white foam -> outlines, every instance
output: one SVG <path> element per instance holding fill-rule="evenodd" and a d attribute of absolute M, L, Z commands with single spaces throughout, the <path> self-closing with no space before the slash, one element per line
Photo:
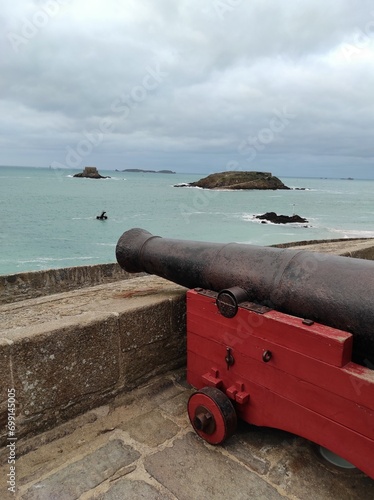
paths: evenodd
<path fill-rule="evenodd" d="M 339 229 L 333 228 L 329 230 L 332 232 L 341 234 L 345 238 L 374 238 L 374 231 L 364 230 L 353 230 Z"/>

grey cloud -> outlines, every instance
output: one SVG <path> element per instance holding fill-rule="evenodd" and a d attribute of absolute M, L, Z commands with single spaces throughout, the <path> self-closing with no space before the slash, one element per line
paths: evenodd
<path fill-rule="evenodd" d="M 100 134 L 87 161 L 115 168 L 160 165 L 182 171 L 223 170 L 231 160 L 237 162 L 241 168 L 264 168 L 285 175 L 303 167 L 305 175 L 313 173 L 328 162 L 332 169 L 352 169 L 352 173 L 365 177 L 374 175 L 367 159 L 371 154 L 374 80 L 373 61 L 374 12 L 369 1 L 318 1 L 290 2 L 259 0 L 250 2 L 227 0 L 206 2 L 174 0 L 127 2 L 113 0 L 102 2 L 49 0 L 30 2 L 19 0 L 3 7 L 1 18 L 3 57 L 0 63 L 0 99 L 3 164 L 29 164 L 46 166 L 54 161 L 65 162 L 68 147 L 75 149 L 79 143 Z M 24 38 L 16 52 L 12 47 L 11 33 Z M 29 23 L 37 24 L 35 34 L 25 39 Z M 55 15 L 40 14 L 59 1 Z M 255 148 L 256 157 L 249 162 L 250 155 L 250 147 Z M 287 120 L 279 121 L 283 110 L 288 110 Z"/>

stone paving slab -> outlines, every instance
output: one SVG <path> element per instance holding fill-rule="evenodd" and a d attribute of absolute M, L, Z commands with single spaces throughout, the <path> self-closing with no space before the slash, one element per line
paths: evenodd
<path fill-rule="evenodd" d="M 166 492 L 161 492 L 151 485 L 143 481 L 135 480 L 122 479 L 109 488 L 107 492 L 95 497 L 98 500 L 121 500 L 128 499 L 134 500 L 138 499 L 151 500 L 172 500 L 176 498 Z"/>
<path fill-rule="evenodd" d="M 222 446 L 210 446 L 193 433 L 186 411 L 187 400 L 194 390 L 186 383 L 184 369 L 158 377 L 138 389 L 119 395 L 107 405 L 95 409 L 47 432 L 27 440 L 18 440 L 16 468 L 17 495 L 7 492 L 6 475 L 9 470 L 6 460 L 7 450 L 0 450 L 0 499 L 39 500 L 70 499 L 91 500 L 139 499 L 160 500 L 201 500 L 254 499 L 279 500 L 283 498 L 295 500 L 372 500 L 374 496 L 374 481 L 358 471 L 344 471 L 336 469 L 319 458 L 312 443 L 291 434 L 275 429 L 259 428 L 241 421 L 235 435 Z"/>
<path fill-rule="evenodd" d="M 245 500 L 251 498 L 271 500 L 280 500 L 284 498 L 273 486 L 238 462 L 233 460 L 230 456 L 223 454 L 221 449 L 214 448 L 203 444 L 195 434 L 190 432 L 178 440 L 175 440 L 171 448 L 166 448 L 161 451 L 146 458 L 145 465 L 147 472 L 164 485 L 180 500 L 187 500 L 203 498 L 208 498 L 218 500 Z M 204 490 L 205 495 L 201 496 Z"/>
<path fill-rule="evenodd" d="M 130 446 L 125 445 L 122 441 L 118 440 L 111 440 L 103 446 L 93 451 L 88 455 L 77 461 L 61 469 L 44 479 L 33 484 L 22 497 L 25 500 L 72 500 L 78 498 L 84 493 L 96 487 L 115 473 L 120 469 L 132 463 L 139 458 L 140 454 Z"/>

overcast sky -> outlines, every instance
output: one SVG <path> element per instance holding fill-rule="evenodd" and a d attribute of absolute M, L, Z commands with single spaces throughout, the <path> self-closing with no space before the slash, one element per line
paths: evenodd
<path fill-rule="evenodd" d="M 374 178 L 373 155 L 374 133 L 374 3 L 369 0 L 169 0 L 3 0 L 0 11 L 1 43 L 0 78 L 0 164 L 82 169 L 87 165 L 97 166 L 99 170 L 132 168 L 169 169 L 179 172 L 209 173 L 227 170 L 265 170 L 279 176 L 308 176 Z"/>

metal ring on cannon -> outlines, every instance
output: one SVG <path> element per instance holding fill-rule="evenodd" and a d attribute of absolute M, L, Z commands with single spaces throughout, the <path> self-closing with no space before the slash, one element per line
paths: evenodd
<path fill-rule="evenodd" d="M 243 302 L 248 300 L 248 296 L 246 291 L 240 287 L 236 286 L 228 289 L 225 289 L 219 292 L 216 300 L 216 304 L 219 311 L 224 317 L 229 318 L 233 317 L 237 314 L 239 303 Z"/>

